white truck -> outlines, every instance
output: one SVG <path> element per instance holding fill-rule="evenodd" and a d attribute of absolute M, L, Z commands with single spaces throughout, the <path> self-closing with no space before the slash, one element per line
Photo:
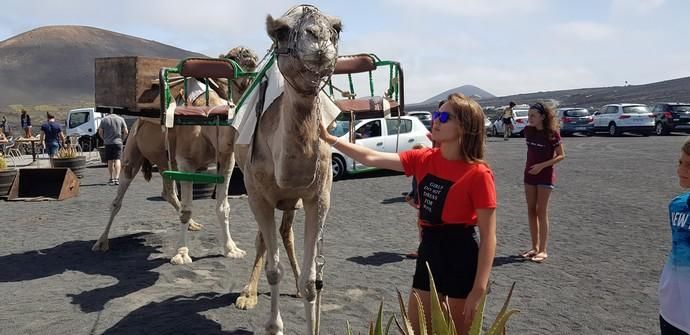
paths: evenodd
<path fill-rule="evenodd" d="M 65 131 L 65 136 L 69 138 L 77 138 L 79 144 L 84 151 L 91 151 L 96 148 L 103 145 L 103 141 L 98 135 L 98 130 L 102 118 L 106 115 L 105 113 L 96 111 L 95 108 L 89 107 L 70 110 L 67 117 Z M 131 128 L 137 117 L 123 116 L 128 127 Z"/>

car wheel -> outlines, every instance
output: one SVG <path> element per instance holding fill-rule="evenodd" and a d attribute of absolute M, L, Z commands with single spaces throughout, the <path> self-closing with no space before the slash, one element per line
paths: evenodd
<path fill-rule="evenodd" d="M 341 157 L 337 155 L 333 155 L 332 158 L 332 168 L 333 178 L 334 180 L 341 179 L 345 174 L 345 163 L 342 157 Z"/>
<path fill-rule="evenodd" d="M 589 137 L 590 137 L 594 135 L 594 131 L 588 131 L 590 132 L 586 132 L 586 136 Z"/>
<path fill-rule="evenodd" d="M 610 123 L 608 128 L 608 132 L 610 136 L 618 136 L 619 134 L 618 130 L 615 124 L 616 123 Z"/>
<path fill-rule="evenodd" d="M 658 136 L 668 135 L 668 133 L 661 122 L 657 122 L 655 126 L 655 134 Z"/>

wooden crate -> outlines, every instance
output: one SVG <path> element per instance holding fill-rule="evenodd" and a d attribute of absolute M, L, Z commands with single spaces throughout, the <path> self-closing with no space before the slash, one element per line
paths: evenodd
<path fill-rule="evenodd" d="M 160 111 L 159 88 L 158 84 L 153 84 L 153 80 L 158 80 L 159 72 L 162 67 L 175 67 L 180 60 L 172 59 L 132 56 L 130 57 L 118 57 L 96 58 L 95 63 L 95 106 L 106 106 L 119 107 L 131 112 Z M 175 90 L 179 91 L 180 86 Z"/>

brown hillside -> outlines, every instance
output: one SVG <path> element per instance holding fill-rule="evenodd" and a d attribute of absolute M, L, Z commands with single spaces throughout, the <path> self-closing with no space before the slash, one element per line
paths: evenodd
<path fill-rule="evenodd" d="M 7 110 L 9 105 L 47 105 L 70 104 L 93 101 L 94 85 L 94 58 L 101 57 L 128 56 L 144 56 L 168 58 L 181 58 L 202 55 L 156 42 L 92 27 L 78 26 L 49 26 L 35 29 L 0 42 L 0 110 Z"/>

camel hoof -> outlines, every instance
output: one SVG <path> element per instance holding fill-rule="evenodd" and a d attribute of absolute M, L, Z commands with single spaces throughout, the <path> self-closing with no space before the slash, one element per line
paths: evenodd
<path fill-rule="evenodd" d="M 242 292 L 242 294 L 237 298 L 235 302 L 235 306 L 237 309 L 246 310 L 254 309 L 256 307 L 257 303 L 257 296 L 255 295 L 250 295 L 246 293 Z"/>
<path fill-rule="evenodd" d="M 105 252 L 109 250 L 109 244 L 107 239 L 103 240 L 99 239 L 92 247 L 92 251 L 98 251 Z"/>
<path fill-rule="evenodd" d="M 246 252 L 236 247 L 232 248 L 225 248 L 226 252 L 225 253 L 225 257 L 229 258 L 233 258 L 237 259 L 242 258 L 246 256 Z"/>
<path fill-rule="evenodd" d="M 170 260 L 171 264 L 175 265 L 190 264 L 192 263 L 192 259 L 189 257 L 188 252 L 188 248 L 184 247 L 178 249 L 178 253 Z"/>
<path fill-rule="evenodd" d="M 204 226 L 201 224 L 194 222 L 190 222 L 189 224 L 188 231 L 199 231 L 203 230 Z"/>
<path fill-rule="evenodd" d="M 282 322 L 281 323 L 271 324 L 270 324 L 265 327 L 266 333 L 268 335 L 283 335 Z"/>

